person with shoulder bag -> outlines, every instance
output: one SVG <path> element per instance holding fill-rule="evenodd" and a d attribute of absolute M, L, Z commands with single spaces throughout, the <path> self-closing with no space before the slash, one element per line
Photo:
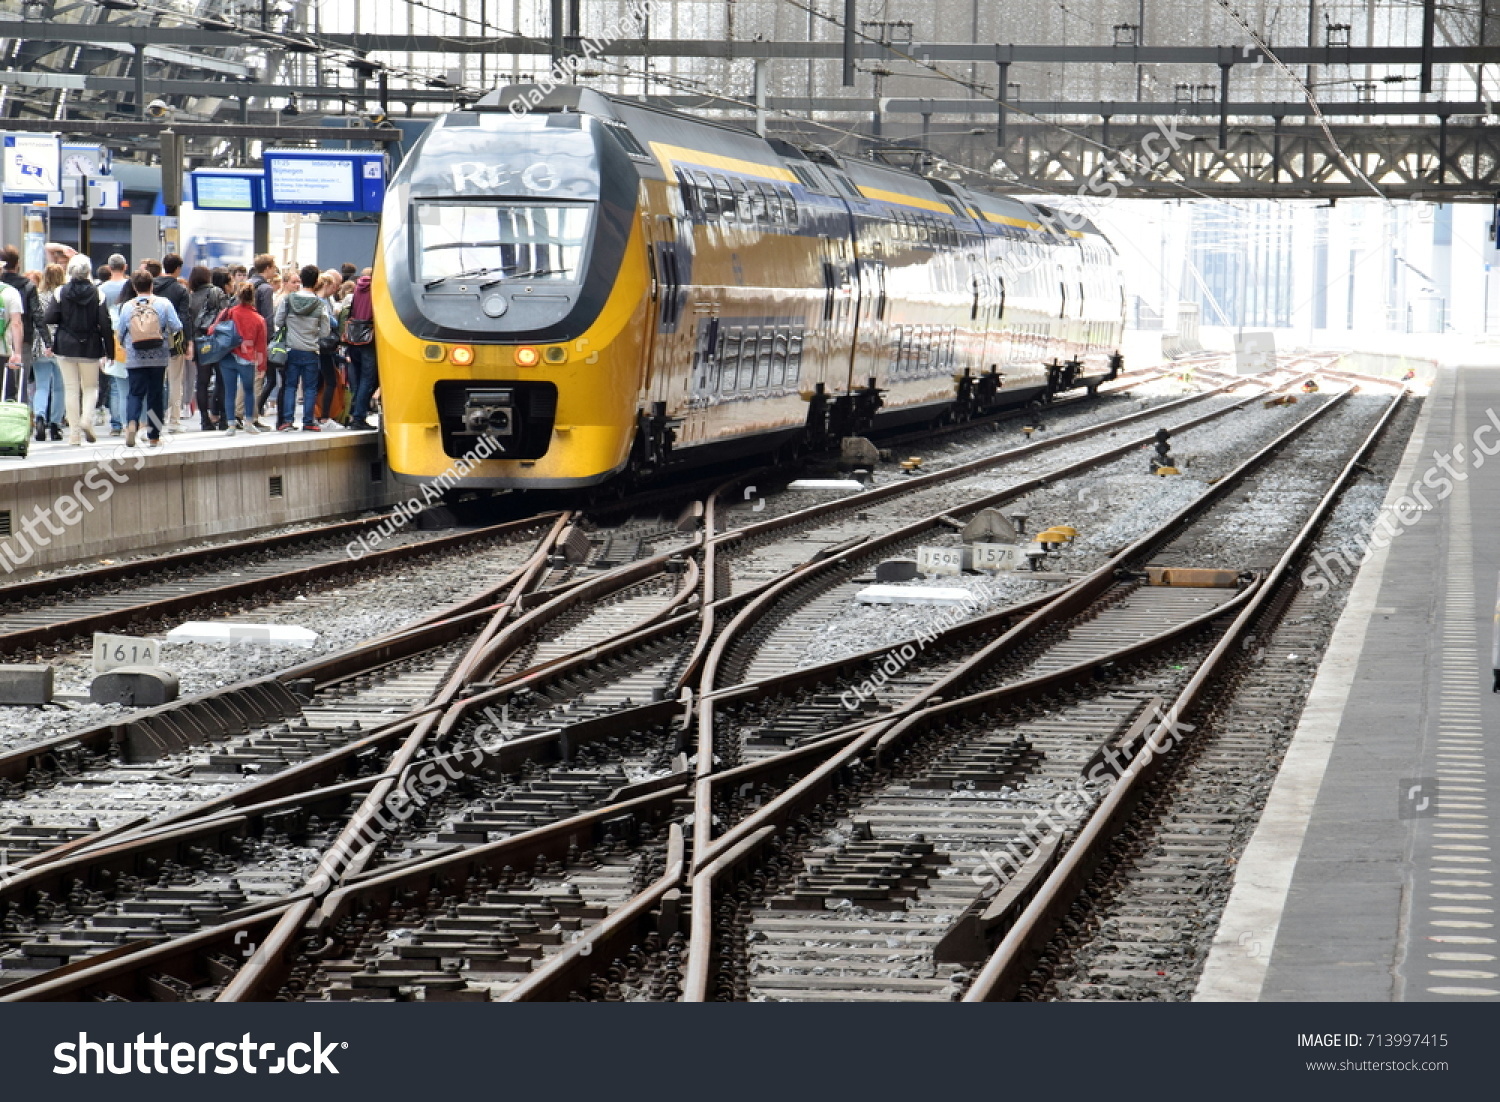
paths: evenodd
<path fill-rule="evenodd" d="M 204 352 L 213 348 L 210 331 L 222 313 L 232 305 L 227 295 L 216 285 L 208 268 L 200 265 L 193 268 L 189 278 L 188 309 L 192 341 L 189 355 L 196 367 L 195 394 L 202 431 L 214 431 L 220 426 L 223 412 L 221 375 L 218 369 L 219 360 L 204 360 Z"/>
<path fill-rule="evenodd" d="M 373 431 L 368 421 L 371 400 L 378 384 L 377 362 L 374 343 L 375 327 L 372 291 L 372 269 L 366 268 L 355 284 L 343 322 L 341 335 L 349 357 L 350 385 L 353 397 L 349 429 L 359 431 Z"/>
<path fill-rule="evenodd" d="M 113 351 L 114 337 L 109 311 L 90 278 L 90 265 L 88 256 L 75 255 L 69 262 L 67 270 L 69 280 L 57 293 L 47 310 L 45 322 L 54 329 L 53 345 L 65 392 L 65 413 L 69 428 L 69 445 L 79 446 L 83 437 L 90 443 L 97 441 L 91 427 L 97 393 L 100 368 Z"/>

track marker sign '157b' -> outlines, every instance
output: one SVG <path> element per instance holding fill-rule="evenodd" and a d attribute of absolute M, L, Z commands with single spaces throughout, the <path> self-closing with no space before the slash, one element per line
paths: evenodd
<path fill-rule="evenodd" d="M 95 633 L 93 643 L 93 667 L 96 674 L 125 666 L 159 666 L 160 644 L 158 640 L 105 633 Z"/>
<path fill-rule="evenodd" d="M 954 547 L 934 547 L 920 546 L 917 551 L 917 570 L 924 575 L 956 575 L 962 573 L 963 559 L 962 549 Z"/>
<path fill-rule="evenodd" d="M 1019 568 L 1025 561 L 1019 545 L 976 542 L 970 545 L 971 568 L 976 570 L 993 571 L 1013 571 Z"/>

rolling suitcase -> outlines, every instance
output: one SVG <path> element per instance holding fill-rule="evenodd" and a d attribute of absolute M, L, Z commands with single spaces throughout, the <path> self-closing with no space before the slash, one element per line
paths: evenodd
<path fill-rule="evenodd" d="M 32 436 L 32 411 L 23 401 L 13 401 L 8 398 L 9 388 L 14 385 L 19 399 L 24 388 L 25 368 L 13 370 L 0 362 L 0 456 L 27 457 Z"/>

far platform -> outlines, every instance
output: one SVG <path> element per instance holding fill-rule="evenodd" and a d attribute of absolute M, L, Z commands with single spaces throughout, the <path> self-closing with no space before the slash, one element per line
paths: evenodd
<path fill-rule="evenodd" d="M 1195 997 L 1202 1001 L 1500 1001 L 1500 935 L 1497 931 L 1495 852 L 1490 808 L 1500 775 L 1500 698 L 1492 690 L 1491 654 L 1500 562 L 1500 455 L 1488 459 L 1481 450 L 1500 446 L 1500 368 L 1463 368 L 1440 372 L 1386 499 L 1387 509 L 1414 486 L 1436 499 L 1446 478 L 1454 489 L 1373 555 L 1356 579 L 1264 815 L 1236 870 L 1233 892 Z"/>

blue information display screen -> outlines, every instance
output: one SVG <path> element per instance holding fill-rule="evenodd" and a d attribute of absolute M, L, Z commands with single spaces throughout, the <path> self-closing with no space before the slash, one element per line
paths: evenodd
<path fill-rule="evenodd" d="M 309 212 L 323 211 L 378 212 L 382 205 L 385 187 L 384 154 L 379 152 L 357 152 L 333 150 L 265 150 L 264 155 L 267 209 L 272 211 Z"/>
<path fill-rule="evenodd" d="M 259 200 L 259 182 L 255 177 L 260 174 L 223 175 L 202 173 L 193 173 L 192 178 L 192 199 L 194 207 L 201 210 L 250 211 L 264 209 Z"/>

